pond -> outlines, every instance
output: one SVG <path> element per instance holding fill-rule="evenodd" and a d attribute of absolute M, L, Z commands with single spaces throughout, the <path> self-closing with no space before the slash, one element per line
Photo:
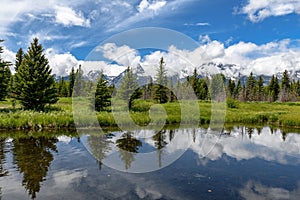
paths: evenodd
<path fill-rule="evenodd" d="M 120 132 L 113 131 L 104 136 L 90 131 L 80 137 L 73 133 L 40 134 L 24 137 L 25 133 L 2 134 L 0 141 L 0 199 L 144 199 L 300 199 L 300 135 L 293 131 L 286 132 L 279 129 L 271 129 L 270 127 L 252 128 L 241 126 L 236 126 L 229 130 L 219 133 L 209 129 L 193 128 L 157 131 L 153 130 L 124 131 Z"/>

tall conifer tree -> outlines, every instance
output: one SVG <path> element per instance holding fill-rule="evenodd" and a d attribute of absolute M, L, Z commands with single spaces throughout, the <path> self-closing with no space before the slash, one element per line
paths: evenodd
<path fill-rule="evenodd" d="M 39 44 L 38 39 L 35 37 L 23 59 L 21 64 L 18 69 L 17 73 L 15 75 L 15 83 L 14 88 L 15 98 L 19 100 L 25 109 L 43 110 L 46 105 L 55 103 L 58 101 L 54 78 L 51 74 L 51 69 L 48 63 L 48 60 L 43 53 L 43 48 L 41 44 Z"/>

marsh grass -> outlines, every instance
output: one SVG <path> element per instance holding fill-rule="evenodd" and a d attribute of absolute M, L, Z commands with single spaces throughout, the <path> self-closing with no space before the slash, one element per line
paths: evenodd
<path fill-rule="evenodd" d="M 178 126 L 180 124 L 204 126 L 214 121 L 218 122 L 222 122 L 222 116 L 226 114 L 225 124 L 252 124 L 256 126 L 263 125 L 286 127 L 300 127 L 300 102 L 293 102 L 283 103 L 277 102 L 273 103 L 263 102 L 239 102 L 231 100 L 224 105 L 218 105 L 209 101 L 197 101 L 201 115 L 193 108 L 194 102 L 188 100 L 181 104 L 177 102 L 162 104 L 158 107 L 154 101 L 136 100 L 128 117 L 121 118 L 123 125 L 129 125 L 132 121 L 141 127 L 151 125 L 164 123 L 167 125 L 174 125 Z M 75 124 L 72 109 L 72 98 L 60 98 L 58 102 L 54 105 L 46 108 L 44 112 L 22 110 L 20 105 L 17 101 L 14 109 L 9 99 L 4 102 L 0 102 L 0 129 L 4 130 L 13 129 L 30 129 L 34 130 L 53 129 L 75 129 Z M 83 109 L 78 111 L 80 119 L 80 123 L 76 124 L 76 128 L 102 126 L 102 127 L 117 126 L 114 116 L 115 114 L 122 115 L 126 110 L 123 105 L 117 105 L 113 113 L 108 109 L 107 111 L 88 113 Z M 84 108 L 88 107 L 91 102 L 85 101 Z M 151 110 L 156 112 L 151 119 Z M 188 114 L 182 117 L 183 110 Z M 212 110 L 214 116 L 212 119 Z M 80 102 L 82 99 L 78 99 Z"/>

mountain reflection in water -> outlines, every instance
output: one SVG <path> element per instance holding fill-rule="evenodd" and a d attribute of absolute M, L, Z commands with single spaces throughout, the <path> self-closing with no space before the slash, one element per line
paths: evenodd
<path fill-rule="evenodd" d="M 5 134 L 0 140 L 0 199 L 70 199 L 203 199 L 300 199 L 300 135 L 289 131 L 284 132 L 279 129 L 272 129 L 268 127 L 256 128 L 238 126 L 221 133 L 205 129 L 180 129 L 156 131 L 152 130 L 145 130 L 114 132 L 104 135 L 90 131 L 79 137 L 74 132 L 73 136 L 59 135 L 30 137 L 25 134 Z M 158 170 L 147 173 L 131 174 L 135 170 L 139 170 L 146 166 L 154 167 Z M 123 172 L 107 167 L 107 164 L 114 164 Z M 151 162 L 142 158 L 146 156 L 152 159 Z"/>

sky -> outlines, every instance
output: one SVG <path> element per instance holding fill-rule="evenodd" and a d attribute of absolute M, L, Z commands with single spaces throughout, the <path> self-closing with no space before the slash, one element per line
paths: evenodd
<path fill-rule="evenodd" d="M 2 44 L 4 48 L 3 58 L 14 63 L 15 54 L 20 47 L 26 50 L 34 37 L 38 37 L 43 46 L 53 72 L 58 75 L 67 75 L 72 67 L 78 67 L 93 50 L 101 48 L 103 54 L 110 62 L 105 61 L 97 64 L 86 66 L 86 72 L 100 65 L 116 74 L 121 70 L 116 69 L 116 65 L 122 69 L 128 65 L 134 65 L 139 64 L 147 66 L 157 63 L 162 55 L 166 60 L 166 64 L 170 68 L 177 69 L 187 67 L 188 64 L 176 60 L 175 54 L 188 60 L 193 67 L 212 62 L 226 64 L 234 64 L 241 67 L 242 74 L 252 71 L 256 74 L 270 75 L 286 69 L 293 70 L 300 70 L 300 0 L 161 0 L 71 0 L 0 0 L 0 38 L 5 40 Z M 193 49 L 180 47 L 170 44 L 166 51 L 157 50 L 146 53 L 136 49 L 128 44 L 102 43 L 110 38 L 125 31 L 145 27 L 157 27 L 176 31 L 193 39 L 199 45 Z M 126 63 L 123 59 L 115 57 L 124 51 L 129 52 Z"/>

